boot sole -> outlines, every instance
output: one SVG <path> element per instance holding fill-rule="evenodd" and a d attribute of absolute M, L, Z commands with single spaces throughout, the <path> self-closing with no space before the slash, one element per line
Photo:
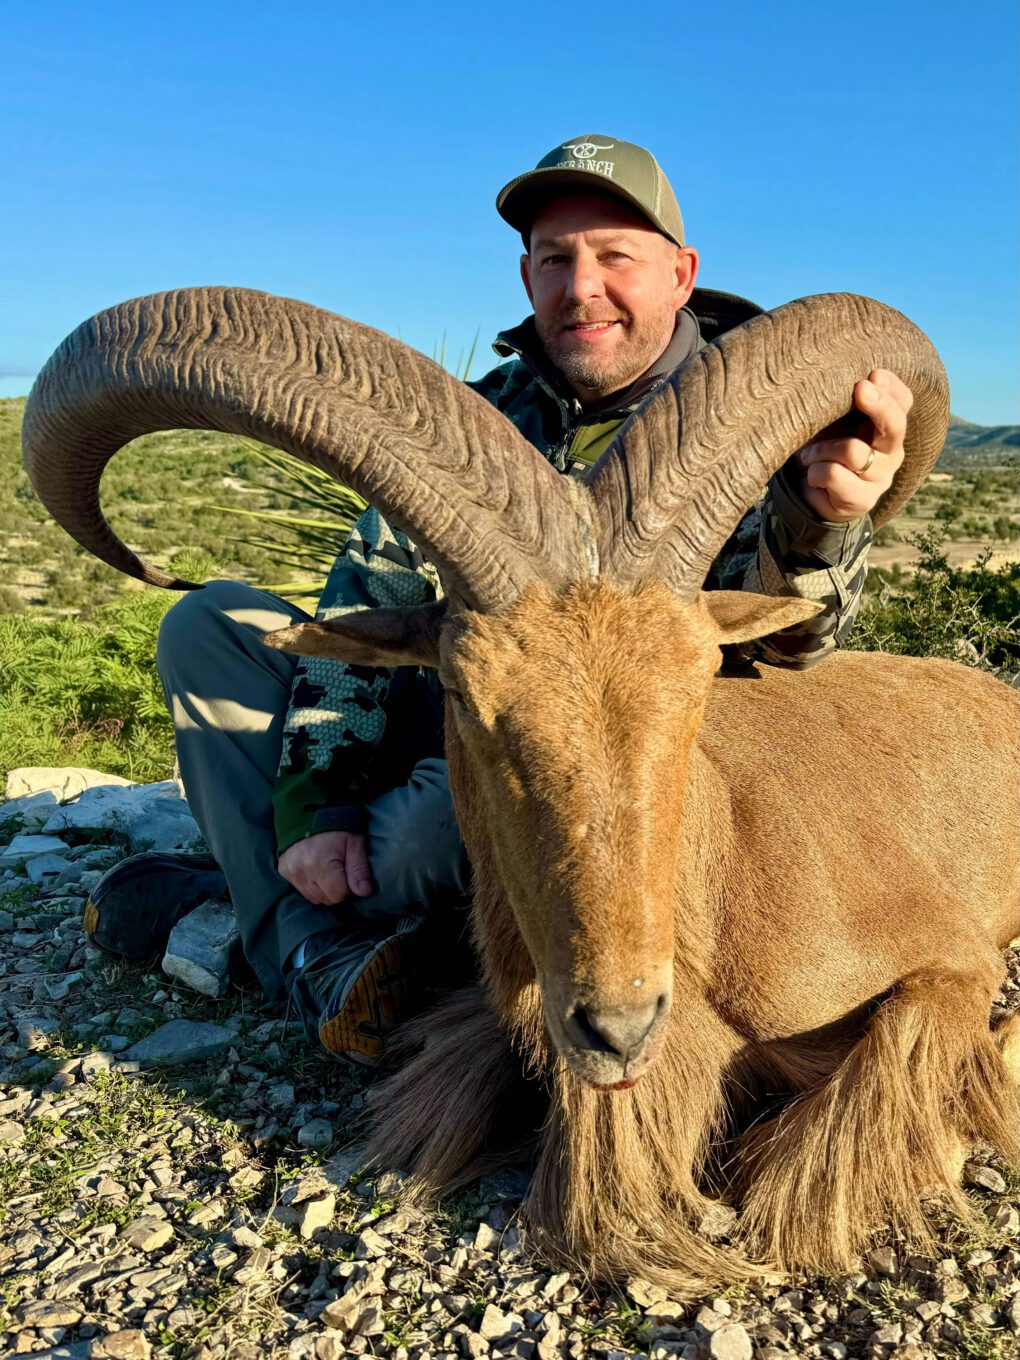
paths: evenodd
<path fill-rule="evenodd" d="M 322 1023 L 319 1028 L 319 1039 L 328 1051 L 364 1065 L 375 1066 L 383 1057 L 385 1037 L 398 1023 L 409 1017 L 417 992 L 408 975 L 407 947 L 399 937 L 385 940 L 358 978 L 337 1014 Z"/>

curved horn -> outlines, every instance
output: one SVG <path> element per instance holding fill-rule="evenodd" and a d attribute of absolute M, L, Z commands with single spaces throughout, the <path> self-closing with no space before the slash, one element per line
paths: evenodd
<path fill-rule="evenodd" d="M 852 294 L 827 294 L 794 301 L 726 333 L 697 353 L 630 419 L 592 471 L 588 483 L 596 503 L 601 568 L 626 586 L 656 576 L 687 598 L 698 592 L 713 560 L 749 506 L 760 496 L 770 476 L 817 432 L 846 413 L 854 384 L 878 366 L 894 370 L 914 393 L 914 404 L 908 420 L 905 458 L 893 484 L 871 514 L 876 528 L 893 516 L 919 487 L 944 447 L 950 398 L 944 369 L 931 343 L 906 317 L 881 303 Z"/>
<path fill-rule="evenodd" d="M 91 318 L 65 339 L 39 375 L 26 406 L 22 436 L 26 466 L 37 492 L 57 521 L 87 549 L 118 569 L 157 586 L 189 587 L 139 559 L 113 532 L 101 512 L 98 489 L 102 468 L 121 446 L 144 433 L 170 428 L 207 428 L 251 436 L 307 460 L 350 485 L 418 543 L 442 572 L 447 589 L 475 608 L 490 610 L 510 605 L 531 580 L 557 585 L 585 573 L 594 545 L 587 494 L 553 469 L 498 411 L 435 364 L 379 332 L 300 302 L 244 289 L 205 287 L 158 294 L 122 303 Z"/>

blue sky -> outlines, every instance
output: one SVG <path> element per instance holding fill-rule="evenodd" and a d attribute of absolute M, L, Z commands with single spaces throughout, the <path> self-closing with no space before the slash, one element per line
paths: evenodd
<path fill-rule="evenodd" d="M 226 282 L 298 297 L 384 329 L 429 352 L 445 332 L 452 358 L 481 333 L 476 375 L 488 367 L 488 340 L 529 311 L 517 273 L 518 239 L 493 211 L 502 184 L 568 136 L 596 132 L 640 142 L 655 152 L 678 192 L 690 242 L 702 250 L 701 284 L 744 294 L 767 307 L 815 292 L 847 290 L 869 294 L 901 309 L 931 335 L 949 371 L 955 413 L 981 423 L 1018 422 L 1017 27 L 1013 0 L 835 3 L 774 0 L 581 6 L 320 3 L 102 4 L 7 0 L 0 119 L 6 145 L 0 236 L 0 395 L 20 395 L 63 335 L 92 313 L 123 298 L 183 285 Z"/>

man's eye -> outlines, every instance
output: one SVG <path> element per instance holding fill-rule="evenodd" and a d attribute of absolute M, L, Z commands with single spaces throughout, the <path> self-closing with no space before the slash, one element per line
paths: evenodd
<path fill-rule="evenodd" d="M 542 265 L 559 264 L 564 263 L 567 258 L 563 255 L 550 255 L 543 258 Z"/>

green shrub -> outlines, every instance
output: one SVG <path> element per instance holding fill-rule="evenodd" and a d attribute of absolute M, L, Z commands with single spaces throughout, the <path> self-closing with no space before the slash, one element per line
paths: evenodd
<path fill-rule="evenodd" d="M 1020 671 L 1020 563 L 1009 563 L 993 568 L 989 549 L 972 568 L 951 568 L 944 550 L 946 524 L 938 521 L 910 539 L 921 555 L 912 574 L 882 581 L 878 591 L 865 602 L 847 645 L 853 649 L 948 658 L 1010 675 Z"/>

